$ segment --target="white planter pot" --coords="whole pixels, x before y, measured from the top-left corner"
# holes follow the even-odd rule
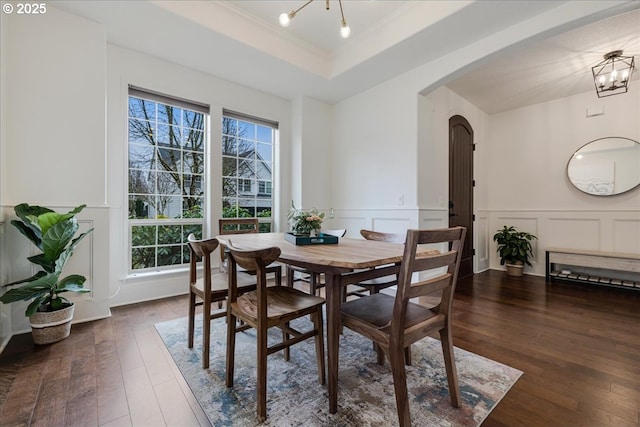
[[[34,343],[40,345],[53,343],[66,338],[70,335],[71,323],[74,311],[74,304],[64,309],[51,312],[37,312],[29,317],[31,324]]]

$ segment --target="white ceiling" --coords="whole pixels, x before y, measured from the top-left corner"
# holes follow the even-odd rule
[[[325,10],[325,0],[315,0],[298,13],[287,28],[279,27],[278,14],[302,7],[306,0],[271,1],[267,0],[218,1],[208,0],[191,1],[143,0],[133,1],[105,1],[56,1],[55,6],[105,25],[110,43],[147,53],[209,73],[219,77],[290,99],[303,95],[333,103],[504,30],[531,26],[531,19],[558,20],[559,24],[534,39],[523,42],[465,69],[466,75],[452,75],[447,86],[488,113],[493,113],[586,91],[593,87],[589,69],[611,50],[624,49],[626,55],[640,55],[640,1],[515,1],[501,0],[459,1],[343,0],[344,15],[352,31],[349,40],[339,38],[340,10],[337,0],[330,0],[330,10]]]

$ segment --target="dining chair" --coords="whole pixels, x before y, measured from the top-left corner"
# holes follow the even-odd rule
[[[309,271],[303,268],[291,265],[287,265],[286,275],[287,285],[289,287],[293,287],[295,281],[305,282],[309,284],[309,294],[313,295],[317,295],[319,289],[323,288],[324,284],[322,280],[322,273],[314,272]],[[347,231],[346,229],[328,229],[326,230],[321,230],[321,233],[341,238],[345,236]]]
[[[234,234],[259,233],[259,223],[258,218],[221,218],[219,221],[219,234],[222,235]],[[282,268],[280,264],[268,265],[266,272],[274,274],[276,285],[280,286],[282,282]],[[224,244],[220,244],[220,271],[227,271],[228,267],[227,257],[228,251]],[[256,274],[252,271],[242,271],[250,275]]]
[[[460,407],[460,397],[453,348],[451,327],[452,317],[452,304],[466,231],[464,227],[451,228],[428,230],[408,230],[398,280],[397,290],[395,296],[379,293],[374,294],[343,303],[340,308],[342,325],[373,340],[384,352],[388,357],[393,378],[399,424],[403,427],[411,424],[403,349],[435,332],[439,333],[444,359],[452,407]],[[441,292],[441,303],[436,307],[426,307],[409,300],[425,295],[431,294],[435,291]],[[448,247],[446,250],[418,256],[418,245],[437,244]],[[412,283],[413,276],[417,274],[417,281]]]
[[[218,302],[220,307],[228,295],[228,281],[226,275],[222,274],[213,275],[211,265],[211,253],[220,245],[216,238],[197,240],[194,234],[190,234],[187,239],[190,252],[189,285],[188,343],[188,348],[193,348],[194,344],[195,314],[197,306],[202,306],[202,320],[203,324],[202,343],[202,368],[208,368],[210,361],[210,346],[211,320],[226,316],[226,310],[211,311],[212,303]],[[239,294],[256,289],[255,282],[251,281],[247,279],[239,283],[237,288]],[[201,277],[198,277],[198,266],[201,262],[202,267]]]
[[[267,287],[266,280],[266,268],[280,256],[280,249],[276,247],[254,250],[241,250],[233,247],[233,243],[228,241],[230,251],[228,255],[230,264],[229,279],[229,294],[227,316],[227,338],[226,387],[232,387],[234,379],[234,365],[236,326],[236,321],[242,321],[245,325],[256,329],[257,341],[257,388],[256,392],[257,416],[260,422],[266,419],[267,356],[284,349],[288,350],[291,346],[315,336],[315,344],[318,374],[318,381],[322,386],[325,382],[324,341],[322,307],[325,301],[323,298],[308,294],[294,288],[281,286]],[[257,285],[256,290],[240,295],[237,280],[238,267],[256,271]],[[313,329],[301,332],[290,325],[291,321],[309,314],[313,325]],[[267,341],[268,329],[276,327],[282,330],[282,342],[269,346]],[[285,359],[288,360],[288,355],[285,351]]]

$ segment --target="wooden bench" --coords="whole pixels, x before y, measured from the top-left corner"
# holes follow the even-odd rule
[[[578,283],[601,285],[629,289],[640,290],[640,254],[619,253],[559,248],[547,248],[546,253],[546,281],[566,281]]]

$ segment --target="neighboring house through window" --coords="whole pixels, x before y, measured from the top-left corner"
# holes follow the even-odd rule
[[[129,271],[154,270],[176,266],[188,263],[189,253],[186,243],[188,234],[193,233],[201,239],[204,223],[204,208],[207,204],[205,190],[206,131],[209,118],[209,106],[164,95],[130,86],[128,102],[128,212],[129,234]]]
[[[274,143],[278,124],[264,120],[224,110],[223,114],[222,129],[222,143],[223,165],[222,169],[223,217],[228,218],[258,217],[260,221],[260,232],[266,232],[271,231],[273,202],[272,192]]]

